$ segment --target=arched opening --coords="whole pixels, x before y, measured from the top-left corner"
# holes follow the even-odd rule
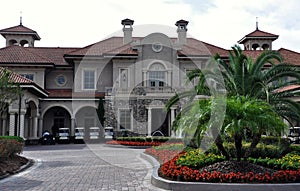
[[[0,135],[9,135],[9,120],[8,105],[7,103],[0,103],[2,108],[3,108],[5,109],[0,112]]]
[[[25,124],[24,125],[24,137],[27,138],[33,137],[37,137],[38,133],[38,127],[37,129],[38,123],[38,108],[36,104],[32,101],[28,101],[30,102],[26,103]]]
[[[89,135],[91,127],[92,128],[98,127],[100,131],[100,137],[103,137],[103,128],[101,125],[98,117],[96,108],[90,106],[86,106],[78,110],[75,115],[76,127],[74,128],[84,128],[84,129],[86,136]]]
[[[269,44],[263,44],[262,46],[263,50],[269,50],[270,48]]]
[[[21,40],[20,43],[21,46],[26,47],[24,46],[28,47],[29,45],[28,41],[26,40]]]
[[[13,39],[11,41],[10,39],[8,45],[10,46],[15,45],[19,45],[17,41]]]
[[[257,44],[253,44],[252,47],[253,50],[255,50],[260,46]]]
[[[43,132],[46,130],[50,132],[55,136],[58,132],[58,129],[61,128],[69,128],[69,129],[71,133],[71,116],[69,112],[64,108],[59,106],[55,106],[47,110],[43,118],[44,122],[43,123]]]

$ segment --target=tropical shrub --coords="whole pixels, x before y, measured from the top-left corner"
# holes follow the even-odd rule
[[[261,158],[263,157],[255,158],[249,158],[248,160],[253,163],[256,164],[274,169],[279,170],[296,170],[300,169],[300,156],[292,153],[290,153],[280,158],[277,159],[273,158],[273,159],[266,157],[268,158]]]
[[[213,164],[217,162],[225,161],[226,160],[224,156],[217,155],[213,154],[210,153],[206,154],[202,151],[199,149],[193,149],[195,150],[190,150],[190,151],[183,155],[182,155],[177,159],[176,164],[182,166],[187,166],[191,168],[198,169]]]

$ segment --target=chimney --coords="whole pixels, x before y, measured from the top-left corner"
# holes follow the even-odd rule
[[[178,21],[174,24],[177,26],[177,30],[178,36],[177,43],[182,45],[185,44],[186,44],[187,28],[187,26],[189,22],[181,19],[181,20]]]
[[[129,18],[122,20],[121,23],[123,26],[123,31],[124,35],[123,40],[123,44],[126,44],[131,42],[132,40],[132,33],[133,29],[132,26],[134,22],[134,20],[128,19]]]

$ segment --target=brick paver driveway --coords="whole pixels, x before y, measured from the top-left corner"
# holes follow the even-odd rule
[[[84,191],[96,191],[100,190],[113,191],[153,191],[162,190],[151,185],[150,180],[152,170],[152,166],[147,162],[140,158],[140,153],[144,151],[139,149],[117,148],[113,148],[100,144],[70,144],[66,145],[60,145],[26,146],[22,155],[37,160],[34,166],[27,170],[16,175],[0,180],[0,191],[19,191],[23,190],[34,191],[55,191],[59,190]]]

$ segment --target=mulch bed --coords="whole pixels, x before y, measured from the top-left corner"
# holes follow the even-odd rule
[[[17,155],[12,158],[4,159],[6,158],[0,158],[0,177],[4,176],[8,174],[13,174],[18,170],[24,165],[28,163],[29,160],[27,158]]]

